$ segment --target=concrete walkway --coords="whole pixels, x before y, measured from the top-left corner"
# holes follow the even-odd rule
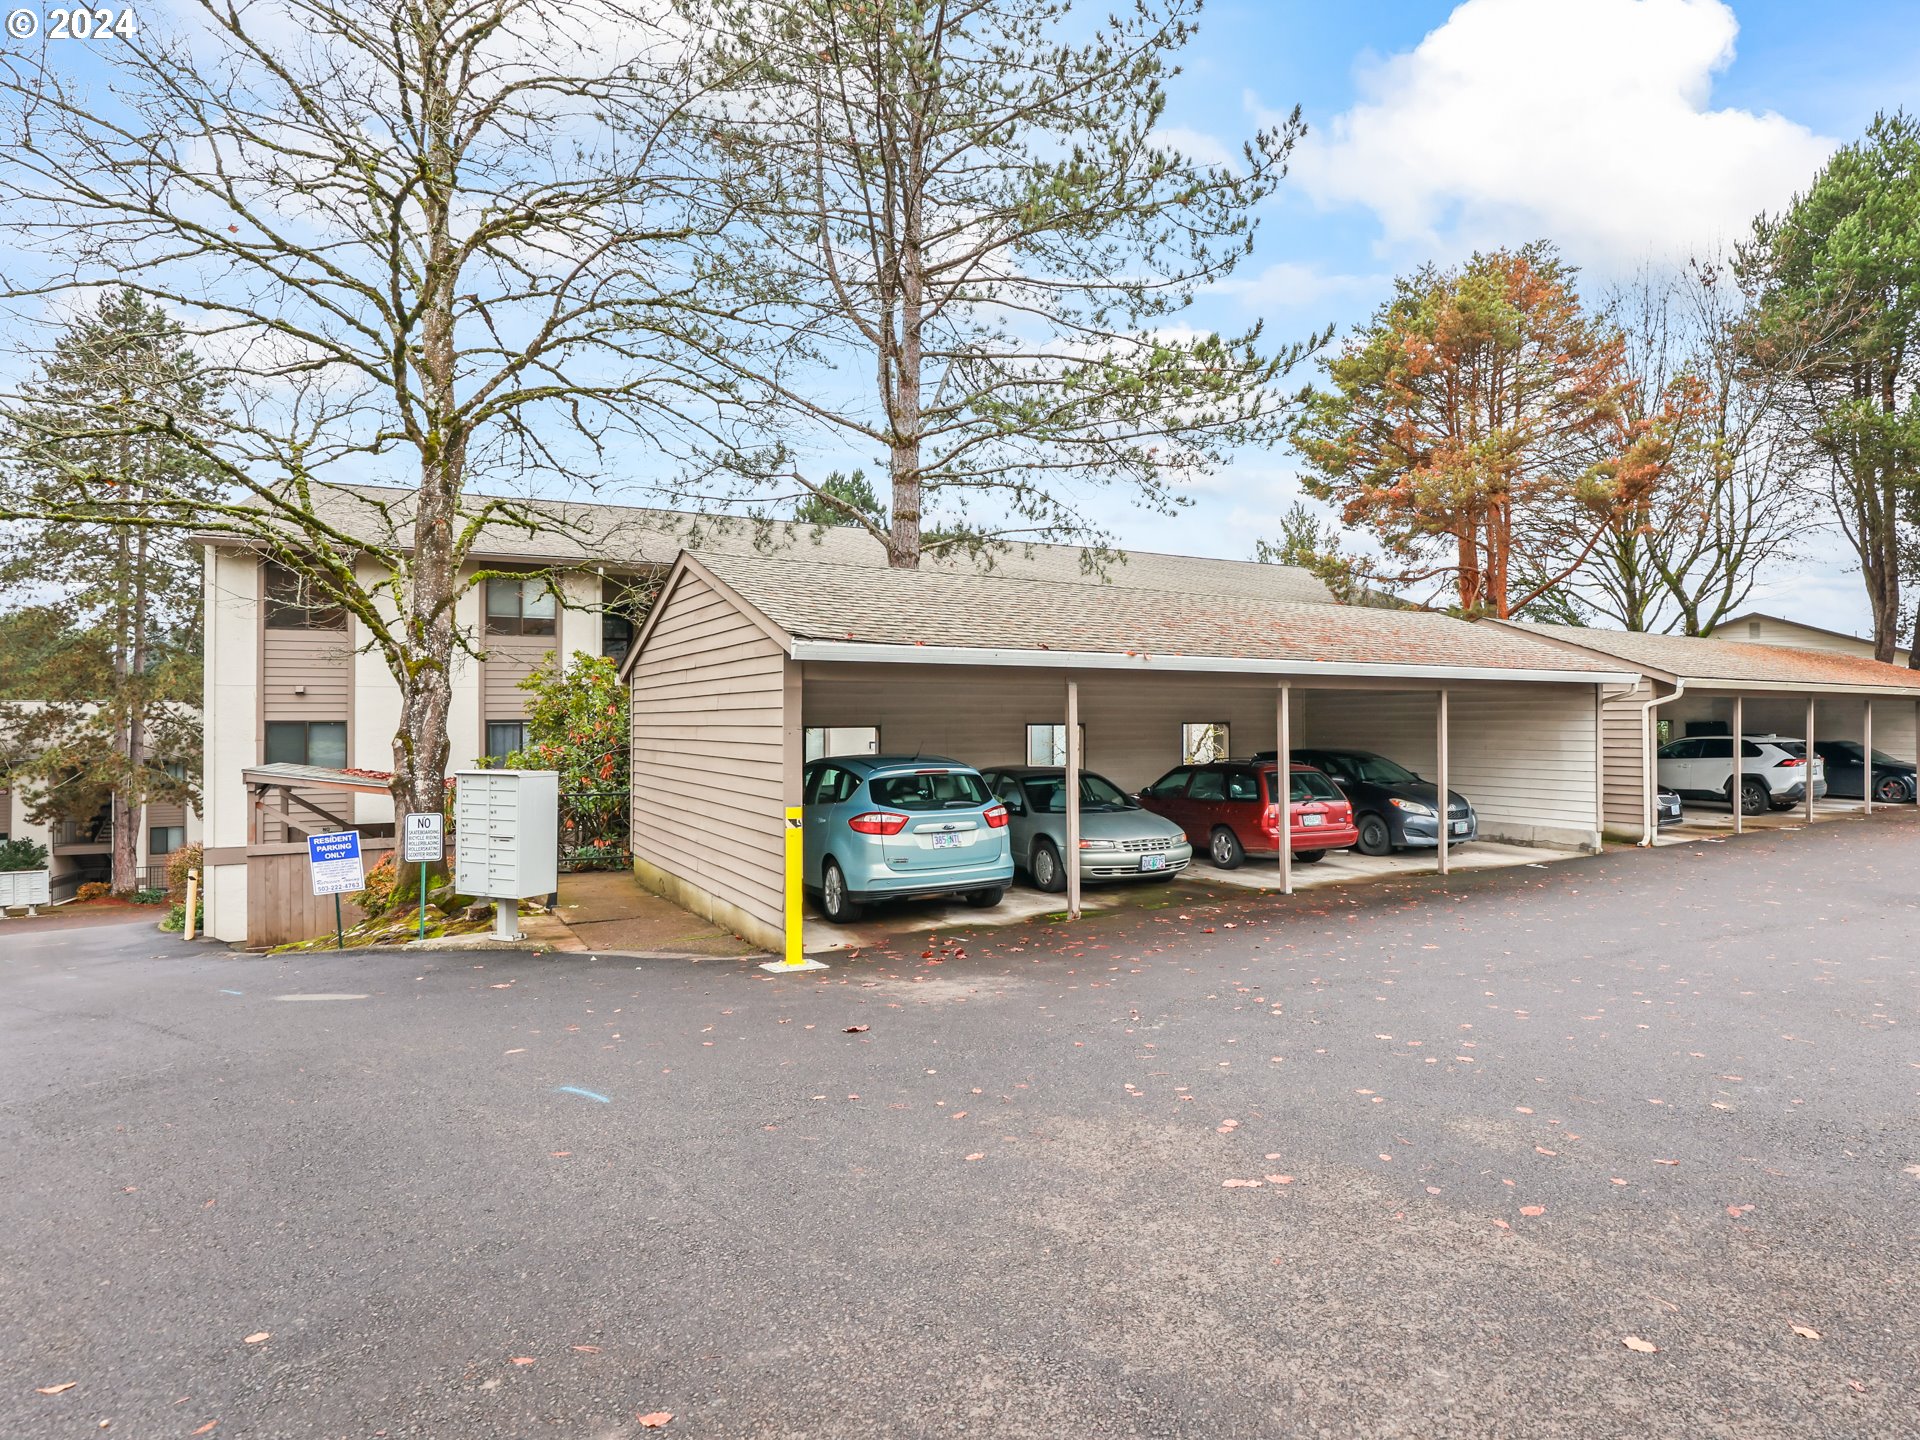
[[[756,953],[758,948],[644,889],[629,871],[568,874],[561,877],[558,918],[587,951],[699,956],[735,956]]]

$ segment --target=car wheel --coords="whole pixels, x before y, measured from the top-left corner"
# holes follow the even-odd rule
[[[1324,850],[1295,851],[1293,858],[1294,863],[1310,865],[1319,863],[1328,852]]]
[[[997,906],[1004,896],[1005,886],[990,886],[966,892],[964,898],[966,904],[974,908],[988,909]]]
[[[821,894],[822,908],[828,919],[838,924],[849,924],[858,921],[863,913],[862,907],[851,899],[843,872],[835,860],[829,859],[824,863]]]
[[[1213,830],[1209,843],[1209,855],[1215,865],[1224,869],[1238,868],[1244,862],[1244,849],[1233,831],[1223,826]]]
[[[1875,785],[1875,800],[1889,805],[1908,801],[1910,793],[1907,782],[1897,776],[1888,775],[1878,780]]]
[[[1391,831],[1385,819],[1377,815],[1369,814],[1361,817],[1358,824],[1358,838],[1357,847],[1362,854],[1375,857],[1388,856],[1392,850]]]
[[[1764,781],[1756,779],[1746,779],[1742,781],[1741,793],[1742,801],[1741,810],[1744,815],[1758,815],[1766,813],[1772,804],[1771,794]]]
[[[1041,841],[1035,844],[1030,861],[1030,871],[1035,887],[1046,893],[1059,893],[1066,888],[1064,867],[1057,851],[1051,842]]]

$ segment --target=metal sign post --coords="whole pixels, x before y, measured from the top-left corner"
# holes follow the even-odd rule
[[[444,860],[444,815],[436,813],[409,812],[405,815],[402,830],[402,863],[419,863],[419,932],[420,940],[426,939],[426,925],[428,866]]]
[[[344,949],[344,934],[340,895],[365,890],[365,883],[359,834],[356,830],[309,835],[308,844],[312,893],[317,896],[332,895],[335,903],[337,948]]]

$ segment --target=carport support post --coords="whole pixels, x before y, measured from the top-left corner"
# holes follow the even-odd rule
[[[1080,749],[1077,681],[1069,680],[1067,684],[1066,711],[1066,858],[1068,911],[1070,918],[1077,919],[1081,916],[1081,887],[1080,864],[1081,815],[1079,791],[1079,779],[1082,760]]]
[[[1733,834],[1743,834],[1744,795],[1743,790],[1744,771],[1743,756],[1744,735],[1743,712],[1743,696],[1735,694],[1733,713],[1733,759],[1732,784]]]
[[[1872,814],[1874,785],[1872,751],[1872,700],[1869,696],[1863,702],[1863,782],[1864,814]]]
[[[1278,816],[1279,862],[1283,894],[1293,894],[1291,799],[1291,764],[1290,685],[1283,682],[1279,688],[1277,723],[1278,749],[1274,793]]]
[[[1438,840],[1438,870],[1441,875],[1449,874],[1449,730],[1449,692],[1443,687],[1438,694],[1437,721],[1437,751],[1438,789],[1436,808],[1436,820]]]
[[[1805,792],[1805,818],[1808,824],[1814,823],[1814,777],[1816,758],[1814,754],[1817,698],[1809,696],[1807,701],[1806,724],[1806,751],[1805,755],[1806,771],[1804,782]]]

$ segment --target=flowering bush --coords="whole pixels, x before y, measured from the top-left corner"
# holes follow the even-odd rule
[[[625,865],[627,852],[629,789],[628,753],[630,732],[627,692],[618,680],[618,668],[611,659],[576,653],[564,667],[551,654],[520,683],[528,693],[527,745],[507,758],[511,767],[557,771],[559,777],[562,855],[573,865]]]
[[[203,848],[201,844],[195,843],[171,852],[167,857],[165,871],[167,899],[184,908],[188,873],[202,868]]]

